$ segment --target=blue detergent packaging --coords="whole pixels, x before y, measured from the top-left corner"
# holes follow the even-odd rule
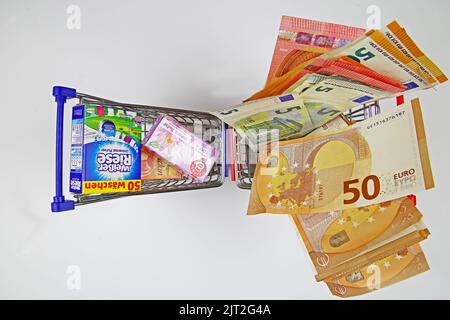
[[[141,191],[141,148],[142,118],[141,114],[113,107],[86,105],[78,105],[73,107],[72,120],[72,135],[70,177],[70,192],[78,194],[93,194]]]

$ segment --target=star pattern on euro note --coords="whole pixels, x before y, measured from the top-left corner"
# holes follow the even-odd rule
[[[367,219],[368,223],[373,224],[371,223],[375,222],[375,218],[374,218],[371,216]]]
[[[352,227],[354,228],[358,228],[360,225],[357,221],[353,221],[352,223]]]
[[[374,264],[372,264],[368,266],[368,270],[372,271],[376,270],[377,266]]]
[[[379,210],[379,212],[383,212],[382,213],[386,211],[386,207],[380,207]]]
[[[306,168],[304,169],[309,169],[310,168],[310,164],[308,163],[306,163],[304,167]]]
[[[286,172],[287,170],[286,166],[285,168],[284,166],[282,169],[282,172]]]
[[[272,184],[270,183],[268,183],[267,186],[267,188],[272,188]]]
[[[401,255],[397,254],[396,253],[395,259],[399,261],[403,258]]]
[[[341,225],[345,224],[346,220],[342,218],[338,220],[338,224]]]
[[[385,261],[383,265],[387,270],[390,266],[391,268],[391,265],[389,261],[386,261],[386,263]]]
[[[320,185],[321,183],[319,179],[317,180],[316,181],[316,185]]]
[[[298,168],[299,165],[296,161],[293,165],[294,168]]]

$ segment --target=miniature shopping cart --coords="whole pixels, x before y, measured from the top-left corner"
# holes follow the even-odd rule
[[[56,135],[56,178],[55,185],[56,193],[51,204],[52,212],[58,212],[73,210],[76,206],[128,196],[219,187],[224,183],[226,177],[231,176],[231,180],[236,181],[238,187],[244,189],[250,189],[257,158],[257,151],[253,151],[249,146],[232,128],[228,128],[220,119],[206,112],[133,104],[121,103],[78,92],[74,89],[55,85],[53,89],[53,95],[57,104]],[[136,112],[142,114],[142,130],[144,135],[148,132],[159,115],[165,114],[175,119],[185,127],[206,142],[215,146],[220,153],[219,157],[204,182],[198,182],[189,177],[182,177],[181,179],[151,180],[142,181],[141,191],[97,194],[74,194],[72,199],[66,199],[63,190],[63,145],[64,111],[65,104],[71,99],[77,99],[77,105],[88,104],[92,106],[107,107],[113,107],[127,112]],[[380,112],[380,108],[376,102],[349,111],[345,116],[351,121],[362,121]],[[200,123],[202,129],[199,133],[194,129],[195,123]]]

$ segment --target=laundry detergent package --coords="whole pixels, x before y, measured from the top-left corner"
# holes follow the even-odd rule
[[[185,128],[178,122],[172,118],[166,115],[161,115],[156,121],[152,128],[143,141],[143,145],[151,151],[155,152],[161,157],[177,167],[181,171],[199,182],[204,182],[217,159],[219,155],[219,151],[213,146],[205,142]]]
[[[73,106],[72,121],[72,138],[70,172],[70,192],[78,194],[94,194],[137,191],[141,191],[141,148],[142,118],[139,113],[127,111],[120,108],[86,105]]]

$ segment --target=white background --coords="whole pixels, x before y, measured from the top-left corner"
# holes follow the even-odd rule
[[[212,110],[238,103],[263,86],[269,69],[280,20],[282,14],[365,27],[367,18],[366,9],[371,3],[380,6],[383,26],[395,18],[405,26],[424,50],[449,74],[449,1],[242,1],[10,1],[0,0],[0,101],[2,120],[0,147],[0,298],[52,298],[75,299],[83,298],[290,299],[334,299],[324,284],[315,282],[308,259],[289,219],[281,216],[246,217],[249,191],[239,190],[231,181],[217,189],[135,197],[80,207],[72,212],[55,215],[50,213],[50,204],[54,191],[55,106],[51,92],[52,85],[72,86],[82,92],[120,101],[204,110]],[[446,83],[437,89],[418,93],[421,97],[436,185],[435,189],[418,195],[418,205],[432,234],[422,245],[432,269],[425,274],[363,297],[368,299],[395,298],[450,298],[450,254],[449,250],[450,214],[447,202],[450,198],[449,152],[450,84]],[[71,3],[81,7],[81,30],[69,30],[66,26],[67,8]],[[68,290],[66,269],[72,265],[80,266],[81,274],[81,290]],[[69,125],[70,108],[66,109],[66,129]],[[69,159],[67,143],[65,161]]]

